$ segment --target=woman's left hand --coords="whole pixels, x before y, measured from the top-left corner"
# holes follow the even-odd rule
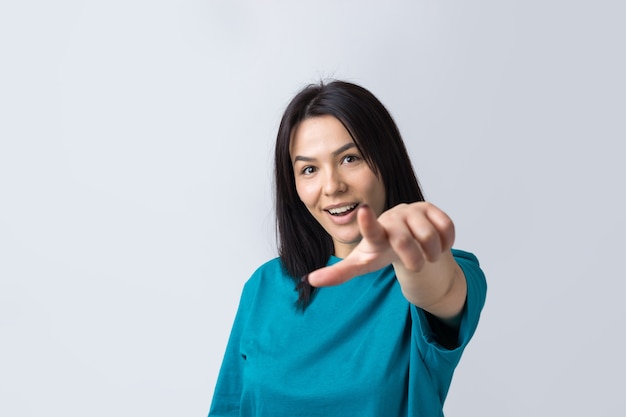
[[[390,264],[401,266],[408,271],[419,272],[429,263],[437,262],[452,246],[455,235],[453,222],[445,213],[431,203],[419,202],[410,204],[400,204],[386,211],[377,219],[372,209],[368,207],[359,208],[357,219],[362,236],[362,240],[344,260],[332,266],[320,269],[309,274],[309,282],[316,287],[338,285],[356,276],[377,270]]]
[[[404,295],[410,302],[453,324],[455,323],[464,305],[467,289],[463,273],[450,252],[455,237],[454,224],[444,212],[431,203],[418,202],[410,204],[400,204],[386,211],[377,219],[373,210],[368,207],[360,207],[357,217],[362,239],[347,257],[334,265],[311,272],[308,277],[309,283],[315,287],[338,285],[360,275],[375,271],[392,263]]]

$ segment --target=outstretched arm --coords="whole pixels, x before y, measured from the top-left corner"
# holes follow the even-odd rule
[[[418,202],[410,204],[401,204],[386,211],[377,219],[374,212],[368,207],[361,207],[357,214],[362,240],[344,260],[332,266],[320,269],[309,274],[309,282],[315,287],[338,285],[356,276],[377,270],[392,263],[404,295],[408,301],[436,316],[450,326],[457,327],[465,303],[467,288],[464,274],[454,259],[450,250],[454,241],[454,224],[446,214],[431,203]]]

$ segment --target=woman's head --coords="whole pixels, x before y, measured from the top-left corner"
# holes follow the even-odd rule
[[[422,201],[423,197],[404,144],[397,127],[391,116],[379,100],[367,90],[357,85],[341,81],[308,85],[296,95],[288,105],[283,115],[277,136],[275,151],[275,191],[279,253],[290,276],[299,277],[324,265],[333,251],[333,242],[331,237],[311,214],[301,200],[297,192],[291,148],[295,131],[303,121],[322,116],[331,116],[339,121],[350,135],[364,161],[383,184],[385,195],[384,210],[401,203]]]
[[[331,237],[333,241],[334,254],[341,258],[347,257],[362,239],[361,231],[357,218],[359,207],[365,205],[369,206],[377,216],[384,212],[386,204],[386,194],[383,182],[370,166],[359,150],[351,135],[336,117],[329,115],[311,117],[303,120],[293,130],[290,143],[290,152],[298,197],[310,213]]]

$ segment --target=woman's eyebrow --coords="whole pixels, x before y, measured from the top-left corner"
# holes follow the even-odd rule
[[[355,143],[353,141],[342,146],[333,152],[332,153],[333,156],[337,156],[342,153],[351,148],[356,147]]]
[[[356,147],[355,143],[354,142],[350,142],[340,147],[336,150],[331,153],[335,157],[349,149]],[[316,160],[314,158],[298,155],[294,157],[294,163],[298,161],[312,162]]]

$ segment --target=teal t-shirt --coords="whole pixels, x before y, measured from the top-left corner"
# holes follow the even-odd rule
[[[297,310],[293,279],[286,275],[278,258],[270,261],[260,267],[245,285],[216,386],[209,416],[329,417],[338,416],[380,417],[407,416],[440,416],[455,368],[465,347],[475,331],[486,296],[486,281],[475,256],[467,252],[453,250],[454,257],[464,271],[468,286],[468,295],[459,331],[457,347],[450,350],[439,345],[424,311],[412,305],[404,298],[391,266],[356,278],[337,286],[317,289],[310,305],[304,310]],[[339,262],[339,258],[331,257],[328,264]]]

